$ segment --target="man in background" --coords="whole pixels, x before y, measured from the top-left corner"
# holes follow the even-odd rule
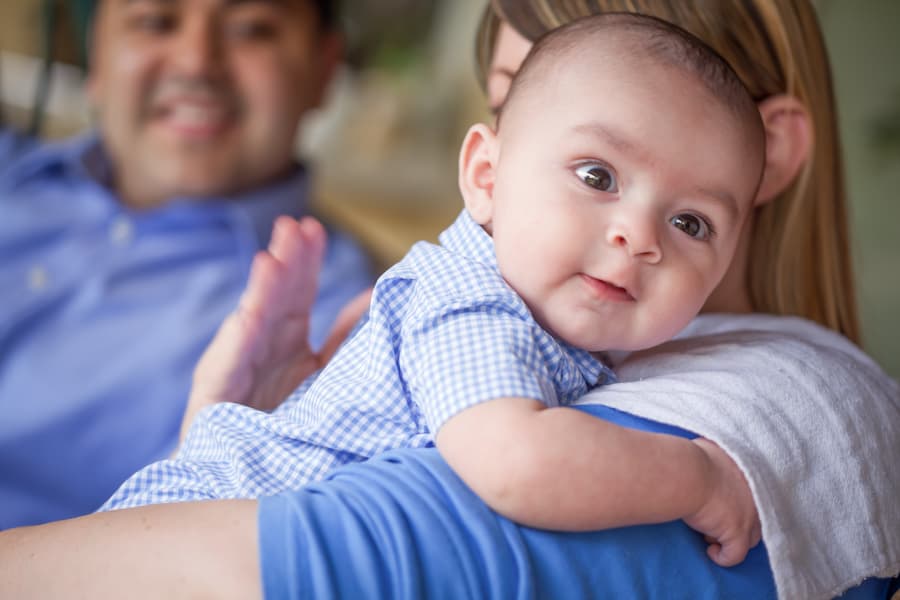
[[[308,212],[309,174],[294,158],[294,142],[300,118],[319,104],[343,51],[335,26],[334,1],[313,0],[99,0],[96,11],[87,92],[96,117],[96,133],[57,145],[13,144],[14,133],[0,130],[0,447],[0,529],[66,518],[95,510],[131,472],[170,453],[175,447],[194,365],[221,321],[236,305],[255,253],[267,245],[274,220],[280,213],[298,217]],[[371,283],[368,260],[348,237],[331,230],[309,328],[313,346],[321,345],[339,309]]]

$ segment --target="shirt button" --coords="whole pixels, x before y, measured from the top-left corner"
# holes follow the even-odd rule
[[[35,265],[28,271],[27,278],[27,284],[29,289],[36,292],[43,290],[49,285],[49,275],[47,271],[43,266]]]
[[[130,243],[134,236],[134,231],[132,223],[129,219],[123,216],[118,216],[112,223],[109,229],[109,236],[112,243],[117,246],[124,246]]]

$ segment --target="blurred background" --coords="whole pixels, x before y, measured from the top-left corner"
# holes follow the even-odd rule
[[[344,0],[344,22],[352,51],[332,91],[328,108],[311,117],[297,143],[298,153],[317,166],[317,211],[360,236],[381,267],[396,261],[417,239],[433,240],[462,207],[456,188],[457,148],[469,123],[487,118],[485,103],[474,77],[473,37],[485,0]],[[864,327],[864,346],[890,374],[900,378],[900,89],[900,35],[900,2],[893,0],[817,0],[817,6],[832,58],[846,161],[859,295]],[[1,0],[0,5],[0,122],[50,138],[69,136],[90,126],[90,118],[82,92],[85,35],[89,3],[85,0]]]

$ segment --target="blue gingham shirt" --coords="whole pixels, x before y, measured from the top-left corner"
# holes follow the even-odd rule
[[[522,397],[540,400],[549,406],[570,404],[596,384],[614,380],[611,372],[589,353],[556,340],[534,321],[528,308],[499,275],[491,239],[465,212],[440,237],[441,246],[419,241],[403,260],[378,279],[368,318],[320,374],[295,392],[272,415],[234,404],[219,404],[200,413],[176,459],[154,464],[133,476],[103,507],[109,509],[172,501],[265,496],[321,479],[330,469],[348,462],[361,461],[392,448],[433,446],[434,433],[452,416],[476,404],[501,397]]]
[[[309,175],[300,165],[277,182],[233,197],[177,198],[151,210],[134,210],[120,203],[111,184],[112,167],[96,134],[56,143],[44,144],[0,127],[0,529],[67,518],[95,511],[134,471],[170,455],[175,447],[194,367],[202,351],[242,293],[254,253],[267,245],[273,221],[279,214],[306,215]],[[311,324],[312,343],[321,343],[342,306],[374,281],[366,255],[350,237],[331,230]]]

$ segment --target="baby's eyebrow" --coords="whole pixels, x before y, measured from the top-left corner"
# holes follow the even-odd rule
[[[625,135],[619,132],[614,128],[604,123],[597,121],[592,121],[576,125],[573,129],[576,133],[585,134],[595,137],[601,138],[620,152],[637,156],[645,153],[639,146]]]
[[[594,120],[578,124],[572,128],[574,134],[585,135],[599,139],[611,146],[618,152],[631,157],[636,160],[644,162],[652,162],[652,153],[626,132],[608,123]]]
[[[725,205],[726,209],[733,215],[737,215],[739,211],[738,203],[733,194],[726,190],[721,190],[703,187],[697,187],[694,191],[698,194],[712,199],[720,203]]]

